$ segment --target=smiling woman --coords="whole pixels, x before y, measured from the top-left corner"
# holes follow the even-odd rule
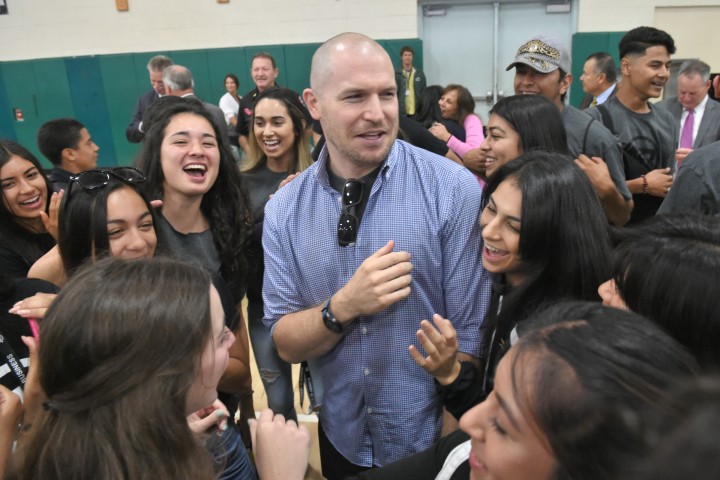
[[[197,100],[174,97],[163,97],[154,103],[146,115],[149,119],[143,148],[136,161],[136,166],[146,174],[147,179],[142,188],[150,200],[162,200],[162,207],[157,215],[158,250],[167,255],[198,263],[208,270],[214,277],[225,308],[226,325],[237,334],[238,341],[230,349],[230,360],[219,385],[222,400],[229,408],[231,424],[242,398],[240,428],[247,429],[246,419],[255,416],[252,401],[252,380],[250,375],[249,344],[240,307],[246,286],[247,262],[247,249],[251,231],[251,214],[243,179],[240,177],[227,140],[201,103]],[[242,447],[235,424],[228,431],[232,434],[233,448],[239,452]],[[231,475],[234,467],[229,460],[224,474]],[[249,444],[249,433],[245,441]]]
[[[262,239],[264,219],[264,208],[271,195],[276,192],[280,184],[289,175],[298,173],[310,166],[311,160],[305,134],[304,107],[296,93],[283,87],[263,91],[257,98],[252,117],[252,130],[249,139],[249,156],[241,174],[247,183],[254,220],[253,232],[250,250],[250,274],[248,278],[248,324],[255,357],[268,398],[268,406],[276,413],[281,413],[287,418],[296,418],[290,365],[279,357],[269,332],[262,322],[264,307],[262,299],[262,289],[264,270]]]
[[[460,420],[461,429],[443,438],[429,449],[389,465],[361,473],[357,478],[365,480],[390,480],[400,478],[419,480],[558,480],[613,480],[621,477],[636,456],[648,450],[647,426],[653,423],[651,408],[682,379],[694,376],[695,362],[680,345],[654,324],[635,314],[602,306],[594,302],[558,302],[542,311],[535,312],[523,323],[520,337],[499,363],[494,389],[487,399],[467,412]]]
[[[410,348],[415,361],[435,377],[447,410],[458,418],[470,408],[486,398],[492,389],[494,372],[500,359],[517,339],[517,330],[525,319],[543,305],[565,299],[598,301],[596,285],[609,278],[611,257],[609,235],[601,206],[586,176],[570,159],[553,152],[531,151],[501,167],[489,180],[483,194],[483,210],[480,220],[484,244],[482,257],[483,267],[494,274],[494,288],[489,311],[484,324],[484,345],[482,350],[486,355],[484,372],[480,374],[470,362],[458,362],[455,349],[445,349],[441,360],[423,357],[415,347]],[[434,328],[426,322],[421,322],[422,331],[417,336],[427,352],[436,352],[443,342]],[[456,335],[447,320],[440,320],[436,322],[444,337]]]
[[[26,276],[30,267],[55,244],[55,240],[46,230],[42,217],[48,210],[51,188],[39,162],[29,151],[17,143],[7,140],[0,140],[0,180],[2,188],[2,202],[0,202],[0,269],[6,275],[17,278]]]

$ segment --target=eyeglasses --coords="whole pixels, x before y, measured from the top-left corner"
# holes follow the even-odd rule
[[[137,184],[146,182],[146,178],[142,171],[133,167],[117,167],[109,169],[97,169],[85,171],[70,177],[70,183],[75,183],[85,190],[93,190],[107,186],[111,180],[111,176],[128,184]]]
[[[357,207],[363,202],[363,194],[365,183],[356,179],[351,179],[346,181],[341,194],[342,202],[342,212],[338,222],[337,232],[339,245],[343,247],[353,245],[356,241],[358,230],[359,220],[355,213]]]

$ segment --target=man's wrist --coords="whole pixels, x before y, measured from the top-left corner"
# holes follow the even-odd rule
[[[323,306],[321,313],[322,319],[324,324],[327,329],[334,333],[343,335],[344,331],[344,325],[338,321],[332,312],[330,305],[331,299],[328,299]]]

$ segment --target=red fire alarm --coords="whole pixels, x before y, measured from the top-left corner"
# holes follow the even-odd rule
[[[15,108],[14,111],[15,118],[17,122],[24,122],[24,115],[21,108]]]

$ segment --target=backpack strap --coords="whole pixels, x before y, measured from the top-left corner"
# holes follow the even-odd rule
[[[582,153],[586,155],[587,149],[586,145],[589,132],[590,129],[592,124],[595,120],[594,118],[591,118],[586,127],[584,131],[582,145]]]
[[[617,132],[615,130],[611,115],[610,114],[608,109],[604,105],[600,104],[595,107],[600,111],[603,125],[614,135],[617,136]]]

